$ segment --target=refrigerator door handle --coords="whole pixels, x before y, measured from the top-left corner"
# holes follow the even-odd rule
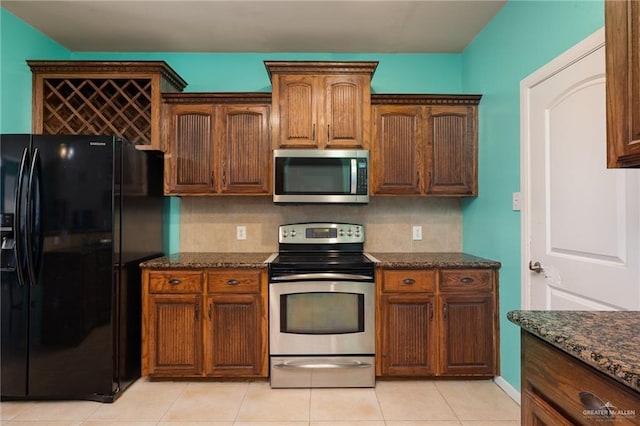
[[[29,148],[24,148],[18,172],[18,178],[16,186],[14,223],[13,224],[15,236],[15,244],[14,246],[18,279],[20,286],[26,285],[24,259],[22,255],[24,251],[25,241],[25,237],[21,232],[21,226],[23,223],[23,180],[27,163],[29,151]]]
[[[39,268],[38,268],[41,249],[42,245],[40,241],[41,234],[40,229],[40,222],[41,218],[40,207],[40,181],[39,164],[38,160],[39,156],[39,151],[36,147],[32,158],[27,189],[27,236],[26,240],[27,262],[27,269],[31,285],[34,286],[38,283]],[[36,185],[37,190],[34,190],[34,185]],[[34,247],[36,252],[34,256]]]

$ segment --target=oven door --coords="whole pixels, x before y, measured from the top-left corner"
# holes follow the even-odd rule
[[[335,281],[303,281],[297,282],[270,283],[269,288],[270,336],[270,355],[372,355],[375,351],[375,286],[373,282]]]

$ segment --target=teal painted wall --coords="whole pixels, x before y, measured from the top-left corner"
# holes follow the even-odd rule
[[[0,133],[29,133],[31,129],[31,73],[24,59],[68,59],[72,55],[69,51],[49,38],[39,31],[29,26],[9,12],[0,7]]]
[[[74,59],[139,60],[164,60],[184,79],[189,83],[184,92],[215,91],[271,91],[271,85],[263,61],[268,60],[310,60],[379,61],[372,83],[372,91],[380,93],[461,93],[461,54],[390,54],[280,53],[118,53],[114,54],[96,53],[74,53]]]
[[[501,376],[519,390],[520,372],[519,329],[506,320],[506,312],[521,307],[521,262],[520,213],[511,210],[512,193],[520,190],[520,81],[536,70],[604,25],[603,1],[517,1],[511,0],[504,7],[465,50],[462,55],[463,91],[484,94],[479,109],[479,197],[463,201],[463,248],[467,252],[501,261],[503,265],[500,271],[501,368]]]

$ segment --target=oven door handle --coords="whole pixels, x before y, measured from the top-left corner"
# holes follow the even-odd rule
[[[373,277],[365,275],[338,273],[307,273],[303,274],[289,274],[289,275],[270,277],[271,282],[284,282],[293,281],[326,279],[347,281],[369,281],[373,282]]]
[[[372,364],[356,360],[348,361],[318,360],[301,360],[299,361],[289,361],[272,365],[276,368],[295,369],[337,369],[360,368],[368,368],[372,367]]]

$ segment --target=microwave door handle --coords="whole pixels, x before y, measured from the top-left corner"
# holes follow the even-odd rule
[[[357,159],[352,157],[351,162],[351,194],[356,194],[357,192]]]

